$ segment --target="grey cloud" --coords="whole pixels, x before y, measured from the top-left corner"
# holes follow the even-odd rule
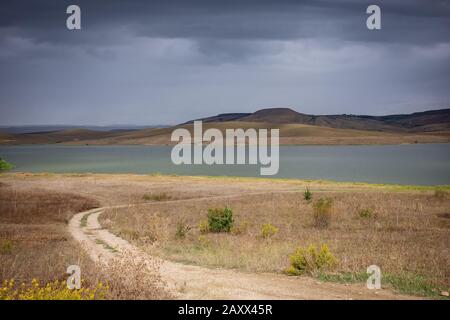
[[[449,107],[450,95],[446,87],[450,78],[450,1],[390,0],[376,1],[382,8],[382,31],[369,31],[365,26],[365,9],[372,1],[350,0],[345,1],[225,0],[120,1],[116,0],[43,0],[39,1],[5,0],[0,3],[0,110],[3,124],[32,123],[132,123],[141,124],[174,123],[222,112],[243,112],[269,106],[291,106],[302,112],[317,113],[363,113],[376,114],[417,111],[435,107]],[[65,29],[66,7],[74,2],[82,7],[82,30],[74,32]]]

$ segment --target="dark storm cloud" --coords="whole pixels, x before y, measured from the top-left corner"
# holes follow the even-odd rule
[[[166,122],[173,123],[219,112],[251,111],[263,106],[280,105],[294,106],[299,111],[314,113],[368,113],[407,112],[436,107],[446,107],[450,101],[446,86],[450,77],[450,1],[434,0],[339,1],[333,0],[286,1],[280,0],[172,0],[166,1],[74,0],[43,0],[37,1],[3,0],[0,4],[0,105],[4,123],[31,122],[157,123]],[[69,4],[79,4],[82,10],[82,30],[73,32],[65,29],[66,9]],[[369,32],[365,24],[367,6],[374,3],[382,7],[382,30]]]
[[[101,0],[93,1],[79,0],[75,2],[83,8],[83,27],[99,30],[98,34],[74,39],[87,41],[101,38],[105,28],[117,26],[127,26],[137,34],[152,37],[234,39],[268,39],[272,40],[320,37],[332,37],[345,40],[409,42],[431,42],[448,41],[450,33],[450,6],[448,1],[436,0],[390,0],[375,2],[383,7],[383,22],[385,29],[368,37],[368,31],[365,27],[365,8],[373,2],[356,0],[348,1],[255,0],[199,0],[141,1]],[[60,28],[65,24],[62,14],[72,1],[41,0],[41,1],[7,0],[0,3],[0,26],[16,28],[44,41],[70,41],[66,31]]]

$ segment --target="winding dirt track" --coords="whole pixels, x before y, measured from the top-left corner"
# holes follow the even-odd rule
[[[160,273],[163,280],[167,283],[169,292],[176,298],[181,299],[414,299],[414,297],[399,295],[387,290],[368,290],[364,284],[353,284],[349,285],[325,282],[321,282],[309,277],[291,277],[286,275],[270,273],[249,273],[232,270],[206,268],[161,260]],[[120,258],[119,252],[132,252],[147,259],[151,259],[146,253],[119,237],[102,228],[98,220],[99,215],[106,209],[124,207],[128,206],[116,206],[94,209],[74,215],[69,224],[69,230],[71,234],[83,247],[94,261],[107,262],[114,258]],[[194,201],[200,199],[190,199],[174,201]],[[87,215],[87,220],[83,219]]]

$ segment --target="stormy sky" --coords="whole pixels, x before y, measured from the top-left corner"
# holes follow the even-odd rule
[[[300,112],[315,114],[371,114],[376,115],[411,112],[450,107],[450,0],[388,0],[384,1],[334,0],[285,1],[281,0],[201,0],[121,1],[43,0],[37,1],[1,0],[0,8],[0,125],[45,124],[134,124],[143,125],[180,123],[195,118],[228,112],[251,112],[268,107],[290,107]],[[366,28],[366,9],[369,4],[378,4],[382,11],[382,29],[373,31]],[[81,7],[81,30],[69,31],[66,27],[66,7],[74,3]]]

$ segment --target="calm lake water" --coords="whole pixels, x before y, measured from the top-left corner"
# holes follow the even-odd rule
[[[280,146],[280,169],[277,178],[323,179],[327,180],[428,185],[437,185],[450,184],[450,144],[419,144],[413,145],[378,146]],[[171,147],[163,146],[78,146],[41,145],[37,146],[0,146],[0,157],[15,165],[14,171],[29,172],[81,173],[85,172],[102,173],[170,173],[184,175],[259,176],[259,165],[173,165],[170,158]]]

